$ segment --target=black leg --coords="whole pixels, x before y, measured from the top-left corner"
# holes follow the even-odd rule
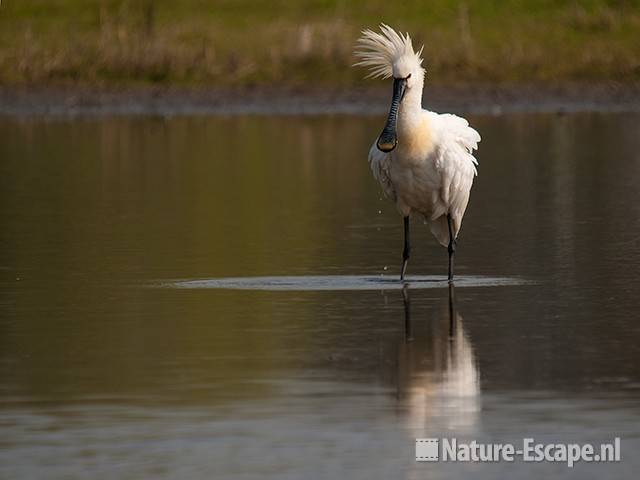
[[[404,220],[404,236],[403,261],[401,271],[400,279],[403,280],[405,275],[408,262],[410,255],[411,250],[410,239],[410,217],[405,215]]]
[[[453,282],[453,274],[454,256],[456,249],[456,240],[455,235],[453,229],[452,219],[450,214],[447,214],[447,218],[449,234],[449,238],[448,251],[449,257],[448,280],[449,282]]]

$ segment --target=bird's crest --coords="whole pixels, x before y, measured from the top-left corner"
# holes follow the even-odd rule
[[[353,65],[369,68],[371,72],[366,76],[372,78],[378,77],[387,79],[393,75],[393,66],[401,60],[410,64],[416,68],[420,68],[423,61],[421,57],[424,46],[417,52],[413,51],[412,41],[408,33],[403,36],[387,25],[380,24],[381,34],[368,29],[362,31],[362,36],[358,39],[356,49],[354,53],[360,60]]]

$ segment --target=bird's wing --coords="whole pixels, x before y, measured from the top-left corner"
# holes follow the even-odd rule
[[[377,147],[375,141],[369,152],[369,156],[368,158],[371,170],[375,178],[381,185],[385,195],[386,196],[394,201],[396,200],[396,194],[389,176],[389,170],[390,154],[380,151]]]
[[[466,155],[464,158],[472,164],[474,175],[478,175],[476,167],[478,164],[477,160],[473,155],[473,151],[477,149],[481,138],[478,132],[470,126],[467,120],[461,117],[451,114],[432,114],[435,118],[440,141],[445,145],[457,153],[457,148],[450,148],[455,147],[461,148]]]
[[[468,203],[470,190],[473,182],[473,178],[477,175],[477,161],[473,154],[480,140],[480,135],[471,127],[466,119],[450,114],[432,114],[432,124],[436,132],[438,146],[435,161],[435,166],[440,175],[440,190],[439,194],[443,211],[435,211],[432,217],[432,233],[443,243],[448,237],[448,229],[445,214],[451,214],[456,236],[461,226],[462,219]]]

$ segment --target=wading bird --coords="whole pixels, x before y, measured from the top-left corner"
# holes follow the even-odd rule
[[[440,244],[448,248],[449,259],[448,280],[453,281],[453,264],[457,237],[468,202],[470,191],[476,171],[477,160],[471,155],[481,138],[478,132],[469,126],[467,120],[451,114],[440,114],[422,109],[422,96],[425,74],[422,64],[422,48],[415,53],[409,34],[402,35],[382,23],[380,33],[364,29],[354,54],[360,59],[355,65],[371,69],[368,77],[393,78],[393,92],[389,114],[384,128],[369,152],[369,163],[374,176],[381,184],[386,196],[393,200],[404,221],[404,244],[400,279],[404,279],[411,249],[409,226],[411,213],[424,215],[432,233]]]

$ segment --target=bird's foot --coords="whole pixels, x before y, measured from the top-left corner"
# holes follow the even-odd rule
[[[406,260],[404,260],[401,268],[400,279],[400,281],[404,281],[407,267],[408,263],[408,259]]]

